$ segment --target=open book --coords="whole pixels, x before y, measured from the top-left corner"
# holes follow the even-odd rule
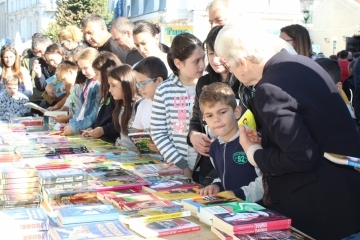
[[[347,156],[336,154],[325,152],[324,155],[324,157],[333,162],[337,164],[344,165],[346,165],[354,167],[360,168],[360,158],[355,157]]]
[[[68,112],[66,111],[49,111],[33,103],[29,102],[27,103],[25,103],[24,106],[38,110],[44,113],[44,116],[55,117],[59,116],[60,115],[68,115]]]
[[[38,105],[31,102],[27,102],[29,103],[25,103],[24,106],[37,110],[42,112],[46,112],[47,110],[39,106]]]

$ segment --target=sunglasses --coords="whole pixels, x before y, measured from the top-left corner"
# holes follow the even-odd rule
[[[246,86],[242,83],[240,83],[239,89],[238,91],[240,100],[245,107],[248,108],[249,108],[249,100],[254,97],[255,91],[255,87],[257,86]]]
[[[141,89],[145,87],[146,85],[147,84],[155,80],[157,78],[152,78],[150,79],[149,79],[140,83],[136,83],[137,88]]]

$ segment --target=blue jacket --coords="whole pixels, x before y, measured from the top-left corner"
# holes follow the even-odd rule
[[[231,139],[229,142],[224,142],[219,136],[210,146],[210,158],[218,174],[218,178],[214,180],[212,184],[218,185],[222,191],[228,190],[233,191],[236,197],[254,202],[256,202],[262,199],[264,191],[262,181],[262,175],[260,170],[254,167],[248,162],[247,157],[239,142],[239,130]]]
[[[97,81],[88,91],[87,99],[88,98],[85,108],[84,119],[79,121],[76,121],[81,109],[77,112],[75,114],[71,120],[70,118],[69,125],[71,126],[73,133],[83,130],[89,127],[95,122],[97,115],[98,109],[99,91],[100,83]],[[81,101],[83,104],[85,100],[84,97],[84,92],[85,90],[88,86],[90,82],[88,78],[85,83],[84,91],[81,94],[80,99],[81,97]]]

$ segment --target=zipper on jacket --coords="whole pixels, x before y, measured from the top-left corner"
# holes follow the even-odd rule
[[[225,155],[226,149],[226,144],[228,143],[225,143],[224,146],[223,156],[224,168],[223,178],[222,180],[224,189],[226,192],[225,181],[226,167]]]

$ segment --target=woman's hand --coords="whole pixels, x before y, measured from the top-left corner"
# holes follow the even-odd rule
[[[104,135],[104,132],[102,127],[98,127],[89,131],[88,132],[91,137],[95,138],[99,138]]]
[[[245,154],[250,147],[251,146],[255,144],[260,144],[261,142],[261,138],[259,137],[257,132],[253,130],[246,130],[244,126],[240,125],[239,126],[240,135],[239,140],[240,144],[244,150]]]
[[[192,132],[190,136],[190,141],[192,144],[195,150],[195,151],[204,156],[209,156],[209,149],[210,145],[213,140],[207,137],[204,133],[196,132]]]

